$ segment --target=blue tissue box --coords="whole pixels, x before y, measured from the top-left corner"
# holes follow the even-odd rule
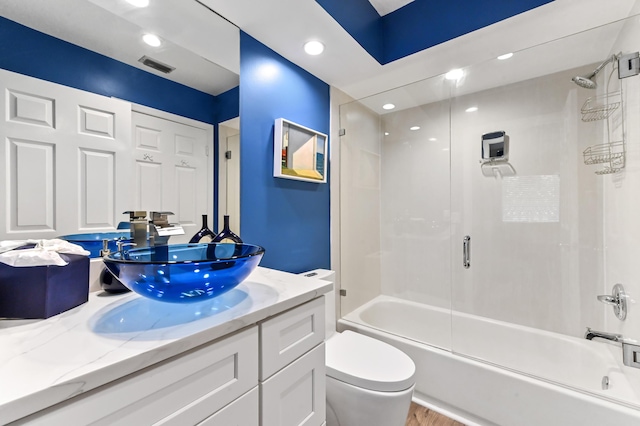
[[[89,256],[63,254],[59,255],[69,263],[65,266],[54,266],[15,267],[0,263],[0,318],[41,319],[53,316],[80,305],[88,301],[89,279]]]

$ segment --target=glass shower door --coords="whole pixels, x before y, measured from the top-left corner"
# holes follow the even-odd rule
[[[341,316],[407,338],[443,348],[450,349],[450,277],[449,254],[450,250],[449,167],[449,89],[440,76],[340,106],[341,126],[346,132],[340,139],[341,257],[341,284],[346,293],[341,299]]]
[[[566,51],[573,41],[565,39],[517,53],[508,64],[495,59],[464,70],[464,77],[454,85],[451,107],[452,244],[452,352],[538,378],[605,397],[636,404],[637,398],[621,392],[634,386],[627,378],[616,379],[618,388],[605,389],[603,383],[615,375],[623,375],[621,348],[584,339],[585,327],[617,329],[620,323],[611,322],[610,309],[599,302],[595,296],[611,291],[605,280],[611,273],[609,251],[611,216],[620,217],[615,205],[621,201],[610,194],[629,184],[633,172],[603,174],[604,168],[590,164],[587,157],[589,149],[623,136],[622,115],[630,111],[621,108],[604,121],[586,120],[584,113],[588,100],[635,82],[618,82],[614,63],[604,66],[598,90],[588,90],[571,82],[576,75],[588,75],[599,63],[573,67],[569,55],[562,56],[566,63],[558,63],[557,72],[525,78],[517,73],[555,49]],[[623,25],[617,22],[616,28],[600,29],[574,37],[602,39],[603,33],[618,34]],[[492,150],[490,144],[496,132],[506,132],[507,143]],[[463,241],[467,236],[470,240],[468,267],[463,263]],[[602,58],[607,58],[611,52],[604,51]]]

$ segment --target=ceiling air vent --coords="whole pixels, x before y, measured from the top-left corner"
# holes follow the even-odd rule
[[[155,69],[166,74],[170,73],[176,69],[176,68],[160,62],[145,55],[139,59],[139,63],[140,62],[145,65]]]

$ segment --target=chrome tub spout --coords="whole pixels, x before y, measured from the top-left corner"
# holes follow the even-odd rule
[[[621,334],[610,333],[593,330],[588,326],[584,336],[586,340],[591,340],[594,338],[600,338],[608,340],[615,342],[622,342],[623,338]]]

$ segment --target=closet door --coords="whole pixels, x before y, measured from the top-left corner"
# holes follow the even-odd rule
[[[153,211],[169,211],[175,214],[169,217],[171,223],[180,223],[185,231],[184,235],[171,237],[170,243],[187,242],[201,227],[201,214],[208,214],[211,228],[213,217],[213,161],[212,156],[213,148],[212,126],[179,117],[164,118],[170,115],[145,108],[144,112],[134,111],[132,115],[134,147],[134,208],[138,210]]]
[[[0,224],[0,239],[49,238],[70,233],[104,231],[115,229],[123,211],[129,209],[130,199],[128,189],[131,183],[131,109],[128,103],[0,69],[0,144],[0,163],[4,172],[0,176],[0,210],[4,219]]]

